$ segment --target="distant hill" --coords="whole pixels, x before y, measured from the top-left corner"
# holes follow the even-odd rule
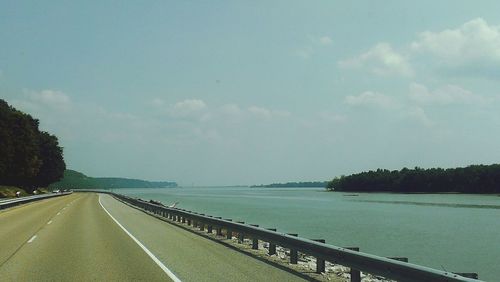
[[[328,182],[324,181],[317,181],[315,182],[294,182],[280,183],[276,183],[264,185],[254,185],[250,187],[254,188],[319,188],[324,188],[327,186]]]
[[[137,179],[102,177],[90,177],[77,171],[71,170],[65,170],[63,178],[59,181],[50,185],[49,188],[53,189],[57,189],[61,188],[66,189],[98,189],[121,188],[170,188],[177,187],[177,182],[169,182],[163,181],[159,182],[153,181],[148,181]]]

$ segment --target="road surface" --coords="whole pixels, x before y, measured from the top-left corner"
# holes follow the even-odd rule
[[[0,280],[7,281],[161,281],[304,281],[299,277],[228,248],[222,245],[147,215],[120,202],[108,195],[89,193],[75,193],[71,195],[48,199],[8,209],[0,212]]]

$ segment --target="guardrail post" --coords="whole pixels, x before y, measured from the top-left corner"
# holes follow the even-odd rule
[[[360,271],[356,269],[350,268],[350,281],[353,282],[361,282]],[[354,251],[359,251],[359,247],[347,247],[344,249],[348,249]]]
[[[187,224],[189,227],[192,223],[192,222],[191,218],[188,218],[187,220]]]
[[[244,235],[240,230],[238,233],[238,243],[240,243],[240,244],[244,242]],[[241,221],[237,221],[237,223],[243,224],[245,223]]]
[[[316,273],[320,274],[321,273],[325,272],[325,260],[324,260],[320,258],[316,258]],[[327,242],[323,239],[315,239],[312,241],[321,242],[319,243],[324,243]]]
[[[223,235],[222,232],[222,227],[220,226],[216,226],[216,234],[217,236],[221,236]],[[214,217],[217,219],[223,219],[220,217]]]
[[[232,231],[228,226],[226,229],[226,239],[232,239]],[[224,220],[231,221],[232,221],[232,219],[226,219]]]
[[[199,226],[199,230],[202,231],[204,231],[204,223],[200,221],[199,223],[198,221]],[[203,216],[206,214],[201,214],[199,215]]]
[[[268,254],[271,255],[275,255],[276,253],[276,244],[275,244],[271,242],[269,242],[269,247]],[[273,231],[277,231],[277,229],[273,228],[268,228],[267,230]]]
[[[258,248],[258,237],[257,239],[254,235],[252,238],[252,249],[257,250]],[[254,224],[250,224],[250,225],[255,227],[259,227],[259,225]]]
[[[290,263],[293,264],[297,264],[298,262],[298,254],[297,250],[291,249],[290,250]],[[298,237],[298,234],[290,233],[288,235],[296,237]]]

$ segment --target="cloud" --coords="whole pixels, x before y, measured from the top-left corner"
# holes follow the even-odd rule
[[[406,76],[404,77],[412,76],[414,72],[406,57],[394,51],[389,43],[378,43],[368,51],[356,57],[346,60],[340,61],[339,66],[343,68],[361,69],[365,69],[377,75],[386,76]]]
[[[478,18],[465,23],[461,26],[455,29],[448,29],[438,32],[426,31],[419,34],[418,39],[411,44],[411,49],[416,52],[427,53],[436,57],[451,65],[477,63],[490,63],[492,61],[500,65],[500,26],[489,25],[483,18]]]
[[[381,108],[385,109],[394,108],[398,107],[398,103],[392,98],[386,95],[376,92],[369,91],[365,91],[359,95],[355,96],[350,95],[350,96],[345,97],[345,103],[352,106],[367,106],[377,108]]]
[[[425,110],[420,107],[412,107],[405,110],[405,112],[407,117],[420,123],[425,126],[429,127],[434,125],[434,123],[427,115],[425,111]]]
[[[44,90],[40,91],[36,91],[30,92],[29,96],[32,102],[39,104],[40,106],[44,106],[64,111],[69,111],[71,108],[71,102],[69,97],[64,93],[60,91],[54,90]]]
[[[343,123],[347,121],[347,117],[344,115],[339,114],[330,112],[321,112],[319,115],[321,119],[322,119],[330,123]]]
[[[54,112],[63,112],[68,113],[72,108],[72,104],[71,100],[68,95],[60,91],[54,90],[44,90],[40,91],[25,91],[23,99],[17,99],[12,101],[13,105],[29,112],[36,114],[40,114]]]
[[[189,99],[182,101],[175,104],[173,110],[181,114],[188,114],[194,112],[198,112],[203,110],[207,107],[204,101],[197,99]]]
[[[225,104],[227,105],[223,105],[220,110],[222,114],[234,116],[237,116],[241,114],[242,113],[242,109],[236,104]]]
[[[333,41],[330,37],[326,36],[323,36],[319,38],[319,43],[322,45],[330,45],[334,42]]]
[[[199,121],[207,121],[211,116],[208,108],[206,104],[203,100],[197,99],[188,99],[178,102],[173,105],[166,105],[167,112],[170,116],[180,120]]]
[[[286,111],[269,110],[269,109],[261,107],[253,106],[248,108],[248,112],[252,114],[254,116],[263,119],[269,119],[277,117],[285,118],[290,116],[290,113]]]
[[[431,91],[424,85],[416,83],[412,83],[409,87],[409,98],[414,101],[420,104],[439,104],[443,105],[452,104],[461,104],[480,103],[484,101],[483,97],[476,95],[471,92],[460,87],[455,85],[446,85]]]
[[[165,105],[165,101],[161,99],[157,98],[154,99],[149,102],[150,105],[157,107],[161,107]]]
[[[328,36],[324,35],[326,36],[319,36],[321,37],[313,36],[309,36],[308,44],[302,47],[295,50],[294,53],[297,56],[303,59],[308,59],[312,57],[321,46],[328,46],[332,44],[333,44],[333,40]]]
[[[309,47],[304,47],[296,50],[295,53],[295,55],[303,59],[309,59],[314,53],[314,51],[312,47],[308,46]]]

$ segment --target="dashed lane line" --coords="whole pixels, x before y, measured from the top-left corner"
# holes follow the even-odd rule
[[[27,243],[32,243],[37,237],[37,235],[33,235],[35,236],[32,236],[30,240],[27,241]]]

